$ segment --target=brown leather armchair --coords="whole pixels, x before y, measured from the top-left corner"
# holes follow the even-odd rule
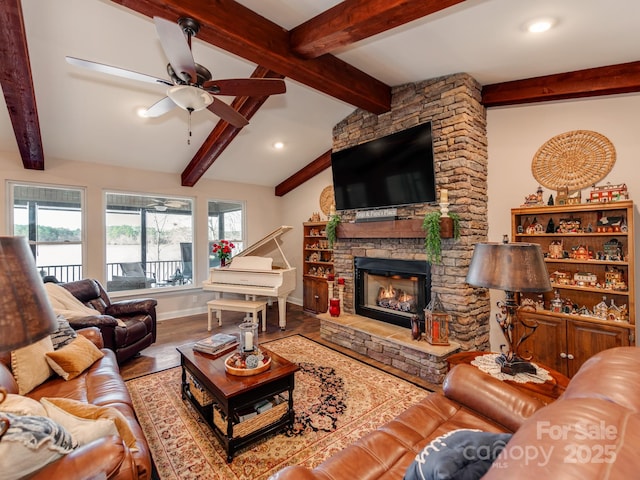
[[[99,282],[93,279],[85,279],[77,281],[60,284],[84,304],[96,310],[96,315],[69,320],[70,325],[75,329],[90,327],[98,327],[102,334],[105,347],[114,350],[119,364],[137,354],[143,349],[154,343],[156,339],[156,309],[157,301],[152,298],[135,299],[112,302],[107,293]]]

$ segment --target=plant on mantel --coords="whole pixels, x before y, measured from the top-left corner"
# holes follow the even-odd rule
[[[328,247],[331,249],[337,238],[337,228],[341,221],[341,217],[335,213],[330,216],[330,217],[325,228],[326,228],[326,234],[328,242]]]
[[[456,240],[460,238],[460,218],[457,213],[449,212],[447,217],[442,217],[441,211],[434,211],[426,214],[422,226],[425,231],[425,235],[424,246],[428,261],[433,264],[439,264],[442,260],[441,254],[442,250],[442,238],[454,238]],[[445,223],[453,222],[453,230],[451,234],[445,234],[444,230],[452,230],[446,226]]]

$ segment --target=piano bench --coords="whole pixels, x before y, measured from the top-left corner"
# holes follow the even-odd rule
[[[260,311],[262,322],[262,330],[266,332],[266,311],[267,301],[232,299],[221,298],[213,300],[207,302],[208,318],[208,331],[211,331],[212,325],[212,313],[215,312],[218,320],[218,325],[222,326],[222,320],[221,315],[223,310],[248,313],[252,313],[252,319],[253,323],[257,323],[257,315]]]

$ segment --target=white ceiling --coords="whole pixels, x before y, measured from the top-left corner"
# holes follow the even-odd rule
[[[106,0],[22,0],[45,159],[54,158],[122,166],[181,174],[219,119],[207,110],[194,113],[191,120],[193,135],[188,146],[188,115],[179,108],[158,119],[142,119],[135,114],[137,108],[150,106],[165,95],[163,87],[86,71],[65,63],[65,54],[167,79],[166,62],[152,20]],[[464,71],[486,84],[640,60],[640,2],[633,0],[471,0],[333,53],[341,59],[392,86]],[[271,96],[203,177],[269,186],[275,186],[331,148],[332,127],[355,108],[288,79],[286,95]],[[333,0],[238,0],[243,4],[288,30],[340,2]],[[249,77],[256,65],[194,39],[193,46],[194,59],[212,71],[214,78]],[[0,102],[0,151],[19,152],[3,97]],[[532,35],[522,27],[536,17],[556,18],[556,27],[545,34]],[[286,148],[278,152],[271,146],[276,140],[284,142]]]

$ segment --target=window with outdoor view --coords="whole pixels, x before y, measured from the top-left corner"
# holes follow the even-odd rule
[[[80,188],[22,183],[8,182],[8,188],[11,198],[10,220],[13,235],[26,237],[33,252],[37,267],[43,279],[49,281],[68,282],[83,278],[83,220],[84,190]]]
[[[213,200],[208,202],[208,228],[209,250],[209,267],[219,267],[225,252],[220,250],[216,245],[223,246],[222,240],[224,240],[231,249],[230,257],[240,252],[244,249],[244,203],[240,202],[226,201],[217,201]]]
[[[106,232],[107,291],[115,291],[187,285],[193,283],[193,203],[191,199],[123,193],[107,192],[105,220]]]

